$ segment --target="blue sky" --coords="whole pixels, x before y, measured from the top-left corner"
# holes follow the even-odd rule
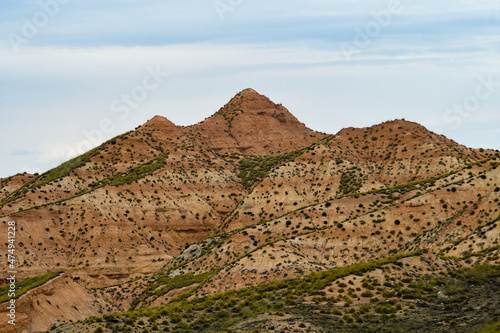
[[[240,90],[251,87],[284,105],[310,128],[332,134],[347,126],[363,127],[398,118],[415,121],[466,146],[500,149],[500,3],[496,0],[420,0],[263,1],[257,0],[128,1],[21,0],[2,3],[0,21],[0,178],[22,172],[43,172],[95,144],[138,126],[159,113],[179,125],[193,124],[211,115]]]

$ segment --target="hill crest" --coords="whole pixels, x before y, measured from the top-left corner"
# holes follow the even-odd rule
[[[280,154],[292,151],[311,144],[322,138],[325,134],[314,131],[308,128],[283,106],[273,102],[267,97],[250,88],[247,88],[238,93],[224,106],[211,116],[196,124],[188,126],[177,126],[167,119],[160,116],[154,117],[141,127],[141,130],[149,131],[159,136],[168,136],[171,143],[172,139],[179,144],[205,146],[218,152],[247,154],[248,155],[259,155]]]

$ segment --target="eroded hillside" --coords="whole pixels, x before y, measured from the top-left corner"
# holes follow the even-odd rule
[[[298,121],[287,109],[250,89],[245,89],[212,116],[193,126],[181,127],[158,115],[143,125],[41,175],[17,175],[0,181],[0,214],[4,225],[12,219],[17,223],[18,279],[36,278],[44,283],[32,288],[18,300],[19,309],[29,309],[30,316],[19,316],[18,332],[24,327],[37,331],[71,321],[152,306],[170,309],[217,295],[235,295],[249,288],[270,285],[271,290],[297,292],[295,282],[304,276],[319,276],[347,268],[367,264],[374,275],[361,281],[372,285],[411,278],[434,279],[440,275],[449,276],[456,269],[467,269],[476,264],[498,265],[500,203],[499,152],[464,147],[413,122],[394,120],[367,128],[347,128],[334,135],[314,132]],[[335,275],[331,285],[288,301],[286,296],[270,295],[264,310],[252,311],[232,324],[218,328],[238,330],[294,327],[321,332],[323,326],[313,327],[332,302],[349,303],[344,296],[346,276]],[[366,321],[356,319],[363,314],[381,320],[375,306],[384,299],[394,307],[389,314],[400,321],[405,315],[416,319],[420,310],[410,301],[396,308],[399,296],[378,288],[368,289],[373,296],[361,296],[362,289],[353,282],[349,296],[355,306],[350,310],[340,310],[344,319],[334,322],[347,331]],[[138,324],[143,312],[133,312],[134,323],[120,328],[135,332],[145,325],[154,331],[153,325],[175,331],[184,331],[186,325],[199,332],[218,329],[211,324],[192,326],[194,322],[206,319],[198,307],[195,315],[182,315],[180,320],[172,318],[171,309],[157,318],[168,316],[167,324],[161,326],[148,315],[148,324]],[[114,327],[115,317],[107,317],[107,325],[100,325],[95,319],[82,326],[65,326],[55,330],[81,332]],[[469,322],[476,326],[497,318],[492,314]],[[55,271],[63,271],[58,278],[42,279]],[[488,274],[489,283],[497,278],[494,267]],[[307,318],[298,310],[303,306],[309,309]],[[481,290],[498,291],[494,286],[484,285]],[[428,323],[434,328],[434,319],[429,316]],[[369,298],[379,298],[370,305]],[[231,313],[220,318],[233,318]]]

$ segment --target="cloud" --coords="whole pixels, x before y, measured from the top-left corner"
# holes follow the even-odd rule
[[[35,46],[60,46],[80,48],[84,47],[181,45],[191,43],[253,43],[307,40],[338,41],[349,38],[355,25],[364,25],[372,12],[386,9],[391,1],[319,1],[303,2],[251,0],[243,1],[226,14],[224,20],[220,20],[211,0],[186,1],[153,1],[143,2],[121,1],[73,1],[61,7],[58,13],[28,45]],[[424,32],[429,36],[458,35],[471,35],[478,29],[488,25],[495,27],[495,12],[500,9],[499,1],[470,1],[464,0],[418,1],[400,0],[403,11],[398,20],[394,20],[392,33],[401,33],[405,35]],[[29,19],[41,8],[35,3],[20,0],[18,5],[8,9],[1,15],[0,36],[6,36],[12,32],[21,34],[23,18]]]
[[[38,2],[22,0],[5,7],[0,16],[0,134],[10,147],[0,147],[0,157],[3,162],[10,153],[9,167],[0,166],[0,175],[6,175],[27,165],[35,168],[46,169],[75,155],[78,147],[85,147],[86,138],[84,133],[96,129],[102,119],[110,118],[115,129],[102,140],[134,128],[158,113],[181,125],[192,124],[212,114],[239,90],[252,87],[285,106],[311,128],[333,133],[345,126],[368,126],[388,119],[407,118],[429,126],[442,127],[456,142],[478,145],[474,137],[481,133],[466,124],[483,121],[479,126],[496,125],[484,133],[482,143],[498,142],[498,93],[483,104],[459,131],[451,131],[441,117],[447,109],[473,93],[480,75],[499,74],[500,31],[498,11],[500,2],[491,0],[479,1],[466,0],[418,1],[400,0],[404,10],[348,62],[341,51],[340,43],[354,41],[357,28],[363,29],[373,18],[372,12],[387,8],[389,0],[321,1],[302,2],[253,0],[241,2],[220,21],[211,0],[175,1],[71,1],[32,39],[16,55],[6,39],[10,32],[20,33],[24,17],[29,18],[40,9]],[[142,82],[148,66],[159,67],[172,75],[123,120],[112,110],[112,102]],[[41,154],[20,154],[34,151],[33,145],[40,145]]]
[[[46,165],[56,165],[82,154],[95,147],[89,140],[80,140],[82,141],[67,142],[45,143],[41,145],[41,155],[39,159],[39,162]]]
[[[34,152],[28,151],[23,149],[20,149],[13,151],[7,154],[10,156],[15,156],[30,155],[37,154]]]

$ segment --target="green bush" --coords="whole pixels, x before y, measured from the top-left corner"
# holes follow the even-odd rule
[[[304,148],[277,156],[273,155],[263,156],[245,156],[240,162],[238,167],[239,171],[238,176],[241,180],[241,184],[248,188],[259,182],[266,177],[272,169],[279,165],[287,162],[293,160],[305,152],[307,148]]]

